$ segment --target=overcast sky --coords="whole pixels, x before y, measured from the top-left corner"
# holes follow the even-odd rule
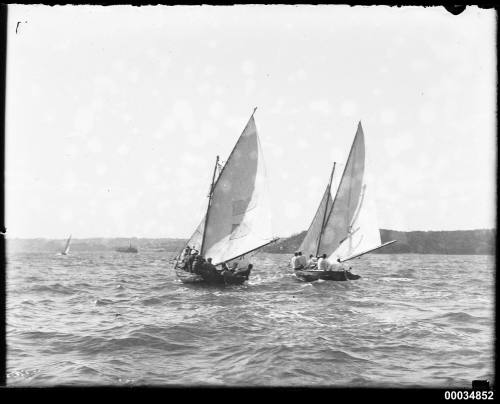
[[[325,188],[333,161],[344,163],[360,119],[363,126],[373,175],[380,228],[399,230],[451,230],[495,227],[496,157],[496,24],[494,11],[471,7],[456,17],[443,8],[332,6],[135,7],[129,6],[9,6],[7,72],[6,149],[6,224],[9,237],[110,237],[189,237],[204,213],[215,156],[226,159],[256,105],[255,117],[268,172],[275,235],[283,237],[308,228]]]

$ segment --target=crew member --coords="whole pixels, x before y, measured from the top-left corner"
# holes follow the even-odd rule
[[[300,268],[301,269],[305,269],[307,265],[307,260],[305,256],[303,256],[301,251],[299,251],[297,260],[299,264]]]
[[[294,253],[294,257],[292,257],[291,262],[292,268],[295,270],[299,270],[304,268],[303,264],[300,261],[299,257],[299,253],[298,251]]]
[[[187,257],[190,255],[191,249],[189,246],[186,246],[186,247],[183,251],[181,255],[181,260],[185,260],[183,259]]]
[[[318,269],[321,270],[325,271],[329,269],[330,265],[330,264],[327,259],[327,255],[325,254],[324,253],[318,261]]]
[[[346,270],[345,269],[344,265],[340,262],[340,258],[337,258],[336,262],[329,265],[329,270],[342,271]]]
[[[200,270],[203,266],[204,264],[204,260],[201,256],[197,255],[196,254],[194,261],[192,265],[192,272],[196,274],[200,274]]]
[[[307,261],[307,266],[310,268],[316,268],[317,264],[317,258],[312,254],[310,254],[308,262]]]
[[[207,258],[207,262],[204,264],[204,268],[209,271],[213,273],[216,273],[217,271],[216,266],[212,264],[212,258]]]

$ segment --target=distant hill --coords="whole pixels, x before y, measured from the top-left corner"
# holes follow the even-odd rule
[[[383,254],[404,253],[433,254],[472,255],[494,255],[495,251],[496,229],[490,229],[471,230],[461,231],[416,231],[406,232],[382,229],[380,231],[382,242],[393,240],[397,240],[397,242],[379,250],[374,252]],[[263,251],[271,253],[292,253],[297,250],[306,234],[306,230],[290,237],[281,239],[276,243],[264,248]]]

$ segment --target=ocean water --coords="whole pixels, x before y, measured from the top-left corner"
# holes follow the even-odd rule
[[[495,262],[492,256],[409,255],[368,255],[352,262],[353,272],[362,276],[360,280],[345,282],[320,281],[307,283],[296,280],[289,268],[289,255],[259,254],[253,258],[254,268],[249,283],[240,286],[214,287],[181,284],[177,279],[170,263],[173,254],[141,251],[137,255],[109,252],[75,252],[67,257],[49,253],[12,253],[7,256],[7,384],[14,386],[91,385],[185,385],[265,386],[470,387],[472,379],[488,379],[494,384],[494,308]]]

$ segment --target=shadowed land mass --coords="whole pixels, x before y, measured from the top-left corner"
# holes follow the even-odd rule
[[[372,253],[389,254],[411,253],[424,254],[481,255],[495,255],[495,247],[496,231],[493,229],[488,229],[457,231],[413,231],[407,232],[383,229],[380,230],[382,242],[393,240],[397,240],[397,242]],[[264,249],[265,252],[274,253],[292,253],[299,248],[300,244],[306,233],[306,230],[290,237],[281,239],[279,242]]]

